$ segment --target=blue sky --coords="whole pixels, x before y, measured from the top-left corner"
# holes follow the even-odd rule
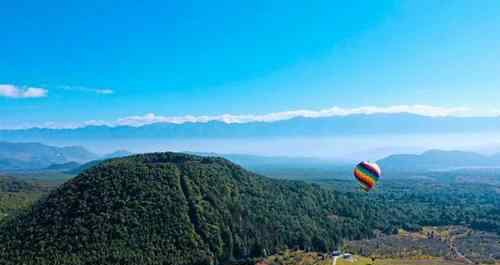
[[[337,106],[348,110],[365,106],[424,105],[446,108],[466,108],[475,113],[497,112],[500,94],[500,4],[496,1],[290,1],[188,1],[98,1],[20,1],[1,2],[0,31],[0,113],[0,128],[9,128],[39,125],[52,122],[57,125],[80,124],[89,120],[112,121],[131,116],[144,117],[148,112],[163,117],[187,115],[253,114],[257,115],[294,110],[323,110]]]

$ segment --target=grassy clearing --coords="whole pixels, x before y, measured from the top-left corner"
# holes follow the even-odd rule
[[[500,237],[493,233],[477,231],[461,226],[447,226],[445,227],[424,227],[420,232],[410,232],[401,230],[395,235],[385,235],[372,239],[346,242],[343,250],[357,254],[354,259],[354,263],[338,260],[337,265],[425,265],[444,265],[477,264],[500,265]],[[319,253],[298,251],[287,251],[267,258],[262,265],[332,265],[332,258],[327,255]],[[370,257],[376,257],[375,261]]]
[[[0,222],[8,216],[13,215],[22,210],[28,208],[37,200],[45,194],[41,192],[0,192]]]
[[[373,263],[371,259],[362,257],[356,257],[356,261],[353,263],[343,261],[341,262],[337,262],[337,265],[345,265],[349,264],[353,265],[365,265],[369,264],[378,265],[460,265],[458,264],[464,265],[461,263],[450,261],[440,258],[432,258],[410,259],[377,259]],[[330,264],[332,263],[327,263]]]
[[[321,254],[312,252],[307,253],[305,252],[298,251],[296,252],[287,252],[272,256],[258,264],[267,265],[332,265],[332,259]],[[355,256],[353,263],[346,261],[339,260],[336,265],[414,265],[462,265],[465,263],[461,263],[447,260],[441,258],[421,257],[417,258],[409,258],[397,259],[393,258],[389,259],[377,259],[373,262],[371,258]]]

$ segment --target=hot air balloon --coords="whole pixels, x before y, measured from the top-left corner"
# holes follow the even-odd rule
[[[365,161],[360,163],[355,167],[354,171],[354,175],[358,181],[361,187],[366,191],[370,191],[376,184],[381,175],[381,170],[379,166],[375,163]]]

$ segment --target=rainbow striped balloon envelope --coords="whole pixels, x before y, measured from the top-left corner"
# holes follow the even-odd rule
[[[380,167],[375,163],[365,161],[360,163],[355,167],[354,171],[354,175],[358,181],[361,187],[366,191],[368,191],[372,189],[376,184],[381,176],[381,171]]]

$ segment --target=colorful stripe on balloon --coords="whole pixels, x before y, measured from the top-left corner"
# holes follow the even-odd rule
[[[357,179],[361,185],[365,190],[369,190],[373,188],[380,177],[381,173],[379,166],[374,163],[366,162],[362,162],[358,164],[354,170],[354,174]]]

